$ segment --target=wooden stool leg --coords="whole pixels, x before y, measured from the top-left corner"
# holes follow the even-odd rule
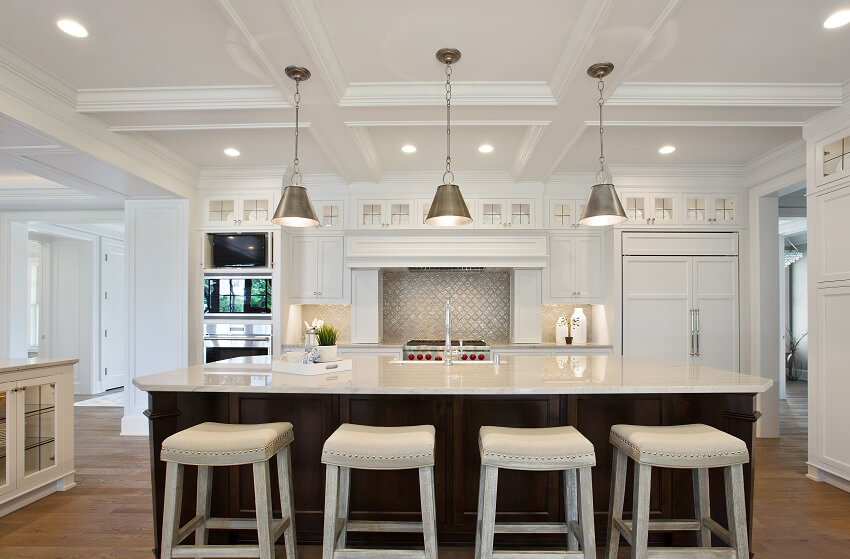
[[[161,550],[161,559],[172,559],[172,551],[175,544],[175,538],[180,527],[184,466],[174,462],[167,462],[164,496],[164,503]]]
[[[281,506],[282,516],[284,519],[289,518],[289,524],[284,533],[286,554],[286,559],[297,559],[297,549],[295,519],[295,514],[293,502],[294,495],[293,493],[291,459],[291,454],[290,447],[287,445],[276,454],[276,458],[278,478],[278,488]]]
[[[573,531],[572,527],[574,522],[578,523],[579,519],[578,506],[578,499],[576,469],[563,470],[565,518],[567,527],[567,549],[570,551],[575,551],[579,549],[577,535]]]
[[[648,559],[649,512],[651,481],[651,474],[652,466],[636,463],[634,475],[632,535],[633,541],[631,559]]]
[[[339,471],[339,484],[338,507],[337,518],[342,524],[336,545],[337,549],[344,549],[347,544],[347,525],[349,514],[350,490],[350,479],[351,469],[346,467],[341,467]]]
[[[498,468],[493,466],[486,466],[484,469],[485,482],[484,483],[484,494],[482,515],[481,542],[481,548],[480,559],[493,559],[493,550],[495,526],[496,503],[498,480]]]
[[[323,535],[323,559],[333,559],[336,541],[335,533],[336,527],[339,489],[339,467],[332,465],[326,465],[326,474]]]
[[[743,472],[743,465],[739,464],[724,468],[725,494],[727,506],[727,514],[729,522],[730,545],[736,550],[738,559],[749,559],[749,554],[747,526]]]
[[[619,549],[620,535],[619,530],[614,526],[613,519],[622,519],[625,495],[625,486],[627,470],[627,455],[615,447],[613,451],[612,471],[611,478],[611,487],[609,499],[609,511],[607,529],[607,542],[605,555],[606,559],[617,559]]]
[[[206,519],[210,518],[212,480],[212,466],[198,466],[197,492],[196,503],[196,515],[202,515],[205,520],[195,531],[195,545],[207,545],[207,540],[208,530],[206,527]]]
[[[592,476],[590,467],[584,467],[579,470],[578,490],[579,492],[579,520],[581,529],[582,549],[584,555],[584,559],[596,559],[596,551],[593,501],[592,484]]]
[[[700,524],[700,529],[697,536],[697,543],[698,547],[712,547],[712,533],[703,520],[711,517],[710,507],[709,474],[708,469],[703,468],[692,470],[694,499],[695,518]]]
[[[479,484],[478,501],[476,527],[476,538],[474,559],[480,559],[481,555],[481,544],[482,522],[483,505],[484,497],[485,473],[485,468],[483,464],[480,467]]]
[[[435,512],[435,493],[433,467],[419,467],[420,499],[421,503],[424,543],[425,555],[425,559],[437,559],[437,546]]]
[[[253,463],[253,472],[257,526],[260,556],[261,559],[274,559],[275,555],[273,532],[272,502],[271,495],[269,460],[262,461]]]

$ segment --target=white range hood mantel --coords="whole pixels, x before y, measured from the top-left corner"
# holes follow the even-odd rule
[[[545,235],[516,233],[507,235],[503,233],[496,235],[477,234],[471,235],[436,231],[427,233],[404,234],[400,232],[392,235],[383,234],[345,234],[345,266],[350,268],[418,267],[429,266],[439,267],[472,266],[510,268],[543,268],[547,266],[547,240]]]

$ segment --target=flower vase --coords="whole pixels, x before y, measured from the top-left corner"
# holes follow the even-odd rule
[[[574,311],[570,319],[571,331],[573,339],[573,344],[578,345],[582,345],[587,343],[587,319],[582,308],[578,307]]]
[[[563,316],[558,317],[555,328],[555,343],[562,345],[566,343],[565,339],[569,334],[569,324],[567,318]]]
[[[337,345],[327,346],[321,346],[321,345],[316,347],[319,354],[318,362],[332,362],[337,360],[338,356]]]

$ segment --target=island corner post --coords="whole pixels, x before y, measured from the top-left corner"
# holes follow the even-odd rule
[[[292,422],[295,432],[292,455],[298,544],[321,544],[324,494],[324,468],[320,460],[323,442],[342,422],[384,426],[428,424],[436,426],[435,470],[438,540],[441,545],[474,545],[479,465],[477,437],[480,426],[541,427],[573,425],[594,444],[598,461],[592,475],[597,542],[605,542],[612,450],[607,438],[613,424],[672,425],[703,422],[744,440],[752,458],[744,467],[748,532],[752,540],[752,519],[755,423],[760,415],[755,410],[755,393],[695,393],[516,395],[421,395],[150,391],[148,409],[154,529],[154,554],[159,558],[164,490],[165,463],[158,459],[163,439],[176,432],[205,421],[235,423]],[[354,471],[352,475],[351,514],[352,519],[417,520],[420,512],[418,484],[409,471]],[[498,519],[513,522],[554,522],[564,518],[559,475],[551,472],[524,472],[505,470],[499,477]],[[651,514],[653,518],[689,518],[693,513],[690,471],[654,468],[652,481]],[[254,516],[251,467],[215,467],[212,512],[216,516]],[[711,474],[711,516],[724,525],[726,516],[722,472],[715,468]],[[183,493],[182,522],[187,522],[194,513],[196,468],[186,468]],[[691,533],[652,534],[651,538],[660,544],[681,546],[695,543]],[[211,533],[211,544],[256,540],[255,532]],[[402,534],[381,535],[382,544],[416,544],[422,536]],[[355,545],[375,541],[370,533],[352,533],[348,540]],[[537,544],[563,545],[561,536],[534,536]],[[627,492],[626,510],[630,510],[631,498]]]

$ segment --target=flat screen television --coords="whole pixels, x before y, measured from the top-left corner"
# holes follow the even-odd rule
[[[216,268],[233,267],[267,267],[267,234],[261,233],[230,233],[228,234],[210,234],[212,266]]]

